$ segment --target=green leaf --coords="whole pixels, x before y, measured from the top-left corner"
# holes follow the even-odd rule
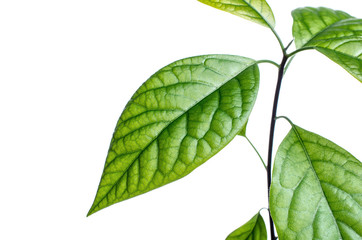
[[[104,169],[94,202],[88,214],[89,215],[113,204],[149,191],[181,178],[188,174],[218,152],[233,139],[246,123],[255,101],[259,84],[259,72],[256,62],[251,59],[238,56],[222,55],[206,55],[179,60],[161,69],[147,80],[134,94],[121,115],[116,127],[110,146]]]
[[[267,233],[265,224],[263,219],[259,212],[251,219],[245,224],[234,231],[225,239],[227,240],[267,240]]]
[[[271,28],[275,28],[275,21],[273,13],[268,3],[264,0],[197,0],[203,3],[210,6],[230,13],[243,18],[257,23],[263,26]]]
[[[292,14],[294,20],[293,25],[293,35],[295,39],[296,48],[314,48],[341,66],[353,76],[362,82],[362,19],[357,19],[344,12],[325,8],[314,8],[308,7],[306,8],[300,8],[293,11]]]
[[[315,38],[324,31],[333,26],[334,24],[343,20],[353,18],[353,17],[346,13],[341,11],[337,11],[330,9],[322,7],[318,8],[306,7],[304,8],[299,8],[292,11],[293,23],[293,35],[295,39],[295,43],[297,48],[301,48],[308,45],[308,42],[312,41],[314,37]]]
[[[239,131],[238,135],[245,137],[246,137],[246,133],[247,123],[247,121],[243,128]]]
[[[280,240],[309,239],[331,240],[344,239],[362,239],[362,163],[346,151],[332,142],[320,136],[294,125],[279,147],[275,159],[270,195],[270,209]]]

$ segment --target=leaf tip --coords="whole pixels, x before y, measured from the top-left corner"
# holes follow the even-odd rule
[[[88,212],[86,216],[87,217],[88,217],[94,213],[92,207]]]
[[[101,209],[96,209],[96,205],[93,203],[86,216],[87,217],[88,217],[93,214],[100,210]]]

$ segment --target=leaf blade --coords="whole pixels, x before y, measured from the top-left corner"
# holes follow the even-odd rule
[[[293,20],[293,34],[297,48],[313,48],[320,52],[341,66],[353,76],[362,82],[362,19],[357,19],[344,12],[325,8],[314,8],[308,7],[296,9],[292,12]]]
[[[362,197],[362,164],[349,153],[330,141],[294,125],[292,129],[280,145],[275,159],[272,183],[270,193],[270,208],[280,239],[360,239],[362,235]],[[347,231],[346,225],[350,226]]]
[[[309,41],[321,32],[335,23],[345,19],[354,18],[345,12],[322,7],[318,8],[308,7],[298,8],[292,11],[293,23],[292,31],[295,39],[295,44],[297,48],[301,48],[307,45]]]
[[[264,0],[222,0],[218,1],[214,0],[198,0],[198,1],[215,8],[232,14],[254,22],[266,27],[273,28],[275,27],[275,20],[274,15],[268,3]]]
[[[230,233],[226,239],[227,240],[246,240],[250,239],[257,240],[267,240],[267,233],[265,223],[260,213],[258,213],[252,217],[249,221],[231,233]]]
[[[115,203],[139,195],[176,180],[185,176],[223,148],[243,127],[254,104],[259,81],[259,72],[254,60],[237,56],[223,55],[206,55],[179,60],[163,68],[146,81],[136,92],[126,106],[116,126],[95,200],[88,214],[89,215]]]

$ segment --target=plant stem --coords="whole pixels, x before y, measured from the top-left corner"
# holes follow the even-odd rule
[[[281,39],[273,27],[269,26],[270,29],[276,38],[283,52],[285,52],[285,49],[287,48],[285,48]]]
[[[289,67],[295,56],[294,54],[293,56],[289,58],[288,62],[287,62],[285,67],[284,70],[284,76]]]
[[[284,73],[284,69],[288,59],[288,57],[285,52],[287,51],[284,48],[283,52],[283,56],[278,73],[277,85],[276,86],[273,105],[271,120],[270,128],[269,143],[268,153],[267,166],[267,180],[268,200],[270,195],[271,176],[272,172],[271,173],[272,165],[272,158],[273,148],[274,132],[275,128],[276,116],[277,109],[280,90],[283,77]],[[278,238],[275,236],[274,225],[274,224],[270,213],[269,211],[270,229],[271,240],[275,240]]]
[[[296,54],[303,51],[308,50],[314,49],[314,47],[302,47],[304,48],[300,48],[296,50],[289,54],[288,53],[288,57],[294,56]]]
[[[277,67],[278,69],[280,67],[279,64],[278,64],[275,62],[271,60],[260,60],[256,62],[257,64],[262,63],[269,63]]]
[[[248,137],[246,135],[245,137],[254,150],[257,154],[263,165],[266,170],[267,168],[267,167],[263,159],[260,154],[256,148],[252,143]]]

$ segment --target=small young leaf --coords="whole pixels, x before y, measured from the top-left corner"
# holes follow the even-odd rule
[[[357,19],[341,11],[337,11],[326,8],[315,8],[308,7],[296,9],[292,12],[293,20],[293,35],[295,39],[296,48],[314,48],[341,66],[357,79],[362,82],[362,19]]]
[[[264,0],[197,0],[203,3],[210,6],[230,13],[243,18],[257,23],[263,26],[271,28],[275,28],[275,21],[273,13],[268,3]]]
[[[181,178],[188,174],[218,152],[233,139],[246,123],[255,101],[259,84],[259,72],[256,62],[251,59],[238,56],[222,55],[206,55],[179,60],[163,68],[146,81],[134,94],[121,115],[116,127],[110,146],[102,176],[94,202],[88,214],[89,215],[113,204],[149,191]]]
[[[265,224],[263,219],[259,212],[251,219],[245,224],[234,231],[225,239],[227,240],[267,240],[267,233]]]
[[[320,136],[293,125],[292,129],[279,146],[275,159],[270,195],[270,209],[280,240],[305,239],[335,240],[340,239],[362,239],[362,163],[349,153],[332,142]]]

